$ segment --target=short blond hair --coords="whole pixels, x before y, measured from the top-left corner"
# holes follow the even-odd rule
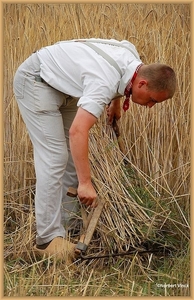
[[[176,86],[176,76],[174,70],[169,66],[164,64],[158,63],[152,63],[154,64],[144,65],[144,68],[140,68],[139,73],[140,76],[144,78],[148,81],[148,87],[149,89],[157,92],[166,91],[168,92],[169,98],[172,98],[175,92]]]

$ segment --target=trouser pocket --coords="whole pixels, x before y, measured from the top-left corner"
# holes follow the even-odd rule
[[[65,95],[59,91],[51,87],[47,84],[45,82],[39,81],[35,81],[34,84],[34,106],[35,112],[39,113],[56,114],[60,114],[59,108],[60,108],[65,100]]]
[[[20,67],[16,72],[14,77],[13,84],[14,93],[17,99],[23,99],[24,97],[24,90],[26,78],[25,74],[20,70]]]

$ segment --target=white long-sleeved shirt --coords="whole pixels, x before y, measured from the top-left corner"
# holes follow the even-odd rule
[[[130,81],[137,67],[142,63],[134,45],[125,40],[121,41],[113,40],[87,39],[87,41],[91,42],[108,54],[111,58],[115,60],[121,71],[122,75],[103,57],[82,42],[75,42],[75,40],[66,41],[62,41],[50,46],[45,47],[36,52],[40,61],[40,76],[50,85],[56,89],[68,95],[79,98],[78,105],[98,118],[101,114],[106,104],[109,104],[112,99],[119,95],[124,95],[124,91],[127,85]],[[125,47],[116,46],[111,44],[112,42],[123,46]]]

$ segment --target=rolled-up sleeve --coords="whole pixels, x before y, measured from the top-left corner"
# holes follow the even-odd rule
[[[79,108],[80,107],[81,107],[89,112],[98,118],[99,118],[103,111],[105,106],[108,105],[115,96],[117,93],[118,86],[119,82],[119,80],[114,81],[114,85],[111,77],[110,81],[106,78],[97,78],[89,76],[89,77],[84,78],[83,83],[83,95],[79,100],[77,104]]]
[[[77,106],[82,108],[87,111],[93,115],[97,118],[99,118],[102,113],[104,109],[104,104],[105,103],[101,104],[95,101],[92,101],[91,98],[85,97],[81,97],[77,104]]]

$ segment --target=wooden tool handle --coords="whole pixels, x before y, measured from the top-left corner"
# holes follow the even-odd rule
[[[104,201],[100,201],[99,200],[98,205],[95,209],[92,216],[87,228],[84,241],[84,244],[88,246],[91,240],[95,229],[97,224],[102,211],[104,205]]]
[[[91,218],[89,222],[88,226],[84,234],[82,234],[75,250],[76,253],[79,254],[83,251],[86,251],[87,248],[90,243],[94,232],[100,216],[104,205],[104,201],[99,201],[98,204],[99,205],[95,208],[93,213],[92,216],[88,216]]]
[[[96,227],[97,223],[102,211],[104,205],[104,201],[98,201],[98,204],[96,208],[92,211],[89,214],[86,221],[87,223],[87,227],[84,233],[84,234],[81,235],[79,241],[75,250],[75,253],[80,254],[81,252],[86,250],[91,240]],[[77,195],[77,191],[75,188],[71,187],[69,187],[67,193],[68,196],[72,197],[76,197]]]
[[[72,187],[69,187],[67,193],[68,196],[72,197],[76,197],[77,195],[77,189]]]

